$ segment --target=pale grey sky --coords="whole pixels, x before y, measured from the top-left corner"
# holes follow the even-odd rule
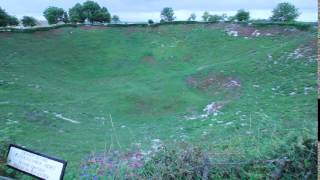
[[[107,7],[111,13],[119,15],[122,21],[146,21],[150,19],[157,21],[160,19],[160,12],[162,8],[168,6],[174,8],[177,20],[184,20],[188,18],[191,13],[196,13],[197,17],[199,21],[204,11],[208,11],[214,14],[219,14],[226,13],[233,16],[238,9],[242,8],[250,11],[251,17],[255,19],[262,18],[268,18],[271,14],[272,9],[279,3],[286,0],[94,0],[102,6]],[[39,19],[44,19],[42,13],[45,8],[49,6],[56,6],[61,7],[67,10],[73,6],[76,2],[83,2],[86,0],[0,0],[0,7],[4,8],[7,12],[20,18],[25,15],[33,16]],[[290,2],[300,9],[301,14],[298,20],[305,21],[317,21],[317,0],[288,0],[285,2]]]

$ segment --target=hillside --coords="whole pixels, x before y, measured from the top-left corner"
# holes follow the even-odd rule
[[[150,154],[163,144],[170,145],[183,141],[198,145],[217,154],[215,160],[223,162],[262,159],[280,155],[290,149],[290,144],[296,139],[315,137],[317,129],[316,117],[317,77],[316,48],[317,36],[315,31],[301,31],[291,27],[270,26],[266,27],[242,26],[234,24],[223,24],[193,25],[165,25],[157,27],[94,27],[64,28],[41,32],[29,33],[0,33],[0,136],[5,135],[11,141],[31,149],[62,158],[68,161],[67,177],[79,176],[83,170],[79,167],[90,157],[106,152],[124,152],[141,153],[143,157]]]

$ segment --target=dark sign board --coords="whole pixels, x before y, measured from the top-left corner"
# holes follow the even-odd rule
[[[62,180],[64,175],[65,170],[67,163],[66,161],[61,160],[39,153],[35,152],[19,146],[10,144],[9,149],[7,157],[7,166],[20,171],[22,172],[41,179],[50,180]]]

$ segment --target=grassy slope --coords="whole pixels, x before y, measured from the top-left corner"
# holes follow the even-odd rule
[[[69,161],[68,176],[77,171],[79,162],[91,152],[99,152],[113,144],[112,149],[130,150],[134,143],[142,143],[142,148],[146,150],[150,149],[152,139],[159,139],[169,144],[182,139],[203,145],[216,152],[236,154],[234,158],[268,158],[274,149],[288,142],[292,136],[298,135],[315,136],[316,130],[316,62],[309,63],[304,59],[285,61],[282,57],[285,52],[292,52],[298,47],[316,39],[316,33],[300,32],[293,36],[261,37],[249,39],[227,36],[223,30],[199,25],[170,25],[152,29],[144,28],[110,28],[106,30],[86,30],[68,28],[32,34],[0,34],[0,79],[4,81],[0,85],[0,129],[8,126],[21,131],[13,136],[16,142],[29,148],[60,157]],[[241,88],[229,89],[213,86],[206,90],[189,87],[186,80],[190,76],[206,79],[210,74],[218,74],[238,79],[241,83]],[[227,101],[222,110],[223,114],[201,121],[186,121],[184,116],[196,111],[200,113],[204,107],[213,101]],[[82,122],[74,124],[55,117],[52,112],[60,113],[64,116]],[[112,114],[115,132],[111,127],[108,114]],[[306,96],[304,93],[304,87],[314,87]],[[272,55],[278,64],[268,60],[268,54]],[[15,124],[8,124],[9,120],[19,121]],[[290,92],[297,92],[295,96],[289,96]],[[118,137],[121,147],[114,141]],[[95,117],[105,117],[105,123],[100,119]],[[232,126],[224,124],[233,121]],[[278,90],[273,91],[277,86],[281,86]]]

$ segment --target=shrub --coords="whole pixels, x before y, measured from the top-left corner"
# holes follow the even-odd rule
[[[21,21],[24,27],[28,27],[28,26],[32,27],[36,25],[37,24],[37,20],[35,18],[28,16],[24,16]]]
[[[12,177],[14,177],[16,173],[12,170],[7,168],[6,165],[6,158],[8,151],[9,144],[15,143],[12,137],[16,135],[18,131],[18,127],[8,126],[7,127],[0,129],[0,176],[2,175]]]
[[[232,162],[216,162],[208,156],[209,152],[207,152],[202,148],[189,144],[183,143],[177,146],[173,147],[164,146],[148,161],[144,165],[137,173],[138,179],[257,179],[311,179],[316,179],[317,175],[317,141],[314,139],[296,140],[299,138],[292,140],[290,144],[286,144],[287,147],[280,147],[274,151],[271,158],[258,160],[244,160],[241,162],[236,162],[229,160]]]
[[[247,21],[250,19],[250,13],[242,9],[238,10],[238,11],[236,15],[235,14],[235,19],[240,22]]]
[[[196,147],[185,144],[181,144],[177,149],[174,148],[164,147],[154,156],[153,156],[151,160],[146,163],[141,171],[140,175],[142,179],[204,179],[208,178],[210,166],[210,163],[208,157],[205,152],[201,150],[201,148]]]
[[[273,9],[273,15],[269,18],[273,21],[287,22],[294,21],[300,14],[297,8],[293,5],[289,3],[285,2],[286,3],[279,3],[275,9]]]

